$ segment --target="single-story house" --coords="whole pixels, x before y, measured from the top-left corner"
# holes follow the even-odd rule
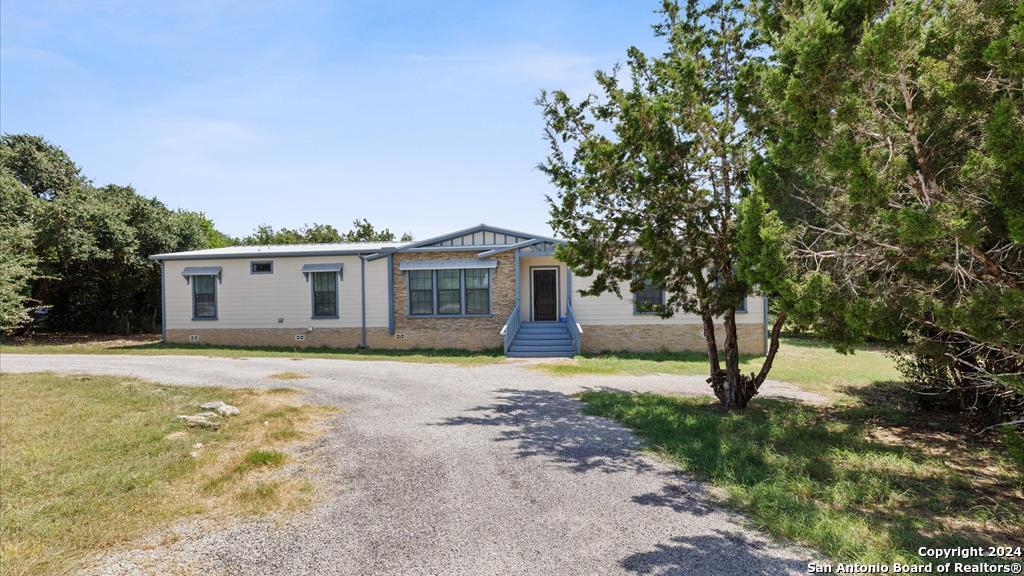
[[[583,297],[578,292],[590,284],[590,277],[576,277],[553,253],[560,240],[483,224],[421,241],[257,246],[242,246],[152,255],[162,270],[163,341],[169,342],[251,346],[409,348],[503,349],[509,356],[570,356],[577,352],[705,350],[700,317],[683,313],[663,320],[655,311],[667,295],[655,286],[621,298],[612,293]],[[748,295],[742,313],[737,314],[739,345],[743,353],[765,352],[766,299]]]

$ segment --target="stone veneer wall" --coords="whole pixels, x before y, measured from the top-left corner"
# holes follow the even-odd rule
[[[702,325],[660,324],[635,324],[633,325],[583,325],[583,336],[582,347],[583,351],[592,353],[614,351],[653,352],[706,351],[706,346],[702,333]],[[762,324],[737,324],[737,330],[740,352],[746,354],[764,354],[764,328]],[[721,347],[724,340],[724,327],[718,325],[716,329],[716,339]]]
[[[174,343],[190,343],[189,336],[194,335],[199,336],[199,344],[242,346],[294,347],[299,348],[311,347],[356,348],[361,344],[361,328],[314,328],[311,332],[301,328],[275,328],[229,329],[207,328],[169,329],[167,334],[168,341]],[[386,328],[371,328],[367,327],[367,341],[371,347],[374,341],[380,342],[390,340]],[[303,341],[296,340],[297,335],[304,336]]]
[[[474,253],[465,251],[447,252],[421,252],[397,253],[393,256],[394,264],[393,268],[395,331],[389,342],[369,342],[370,347],[391,348],[453,348],[475,350],[501,347],[503,342],[500,331],[515,305],[515,284],[514,253],[510,251],[496,255],[497,267],[492,270],[491,299],[492,310],[490,316],[440,318],[409,316],[408,311],[408,295],[405,275],[398,269],[402,261],[463,259],[476,257]]]

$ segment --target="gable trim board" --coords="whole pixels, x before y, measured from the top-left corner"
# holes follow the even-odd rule
[[[483,224],[416,242],[240,247],[151,255],[161,266],[162,339],[169,342],[188,342],[197,335],[199,343],[274,346],[310,346],[390,348],[501,348],[500,330],[518,302],[521,321],[531,321],[532,268],[545,267],[557,269],[556,323],[566,316],[570,306],[583,331],[583,351],[675,351],[704,349],[700,318],[686,313],[668,319],[634,314],[631,294],[582,297],[578,291],[589,286],[593,278],[575,275],[553,255],[560,240]],[[412,316],[409,312],[405,274],[411,270],[490,269],[490,315]],[[186,272],[218,274],[218,319],[193,322],[191,315],[191,295],[185,282],[166,282],[166,277],[187,276]],[[750,296],[747,314],[737,314],[741,352],[762,353],[767,342],[767,298]],[[338,275],[338,318],[312,319],[312,290],[306,277],[310,272],[336,271]],[[273,274],[250,274],[251,259],[273,263]]]

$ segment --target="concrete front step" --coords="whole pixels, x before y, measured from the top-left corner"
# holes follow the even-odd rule
[[[522,323],[509,349],[508,356],[513,357],[572,357],[575,353],[575,348],[565,323]]]
[[[516,340],[546,341],[550,340],[571,339],[571,336],[566,332],[553,332],[527,333],[519,332],[516,336]]]
[[[513,342],[509,349],[518,352],[528,352],[532,351],[537,352],[551,351],[564,352],[573,352],[572,340],[565,342],[559,342],[555,344],[533,344],[526,342]]]
[[[547,352],[554,352],[571,355],[575,352],[575,348],[571,340],[565,340],[546,342],[542,343],[521,341],[517,339],[510,347],[510,352],[532,353]]]
[[[572,351],[568,352],[515,352],[510,350],[506,355],[507,357],[520,358],[538,358],[561,357],[571,357],[575,354]]]
[[[520,325],[521,328],[553,327],[560,327],[564,328],[566,326],[566,322],[522,322]]]
[[[566,324],[563,322],[549,321],[524,321],[520,323],[521,327],[549,326],[563,326]]]
[[[513,342],[521,342],[543,344],[548,344],[560,341],[571,341],[571,337],[568,335],[561,335],[552,337],[540,338],[531,337],[527,336],[517,335]]]

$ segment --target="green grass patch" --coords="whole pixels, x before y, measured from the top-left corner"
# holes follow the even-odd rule
[[[1024,515],[1024,482],[1006,457],[984,445],[963,446],[963,439],[889,422],[890,411],[863,407],[826,407],[758,398],[744,413],[722,411],[714,400],[606,391],[588,391],[581,394],[589,414],[613,418],[635,431],[654,453],[673,462],[693,476],[710,482],[716,494],[749,516],[763,530],[814,546],[835,560],[866,562],[918,562],[918,546],[1000,545],[1024,539],[1020,518]]]
[[[253,449],[246,454],[242,463],[239,467],[239,470],[247,470],[264,467],[277,467],[283,465],[287,458],[285,453],[275,450]]]
[[[891,381],[899,377],[891,358],[880,351],[866,348],[859,349],[852,354],[840,354],[825,344],[811,340],[791,337],[783,338],[769,378],[793,384],[805,390],[821,394],[832,399],[841,398],[845,389],[863,387],[879,381]],[[708,373],[707,355],[702,352],[683,352],[679,353],[609,353],[579,356],[572,362],[552,364],[538,364],[533,368],[560,376],[629,374],[634,375],[656,374],[704,375]],[[759,355],[746,355],[741,358],[741,370],[746,373],[759,371],[763,358]]]
[[[123,377],[4,373],[0,377],[0,563],[5,574],[39,575],[72,572],[83,558],[131,542],[143,534],[185,516],[196,514],[230,514],[274,510],[277,504],[289,507],[296,501],[297,482],[277,482],[274,497],[261,496],[253,483],[271,481],[259,477],[260,471],[281,464],[285,455],[272,446],[310,437],[324,408],[282,402],[295,402],[286,395],[232,389],[166,386]],[[219,430],[189,429],[171,419],[176,415],[199,412],[199,403],[219,399],[239,407],[243,414],[223,419]],[[233,473],[213,492],[202,490],[206,483],[239,465],[255,471],[251,474]],[[261,498],[260,506],[243,505],[250,490],[250,500]],[[287,414],[287,418],[269,418],[268,413]]]
[[[315,348],[244,347],[197,344],[181,344],[153,342],[141,343],[128,343],[116,341],[73,344],[37,344],[29,343],[7,344],[0,346],[0,354],[18,353],[25,354],[118,354],[141,355],[186,355],[235,358],[264,357],[285,357],[297,359],[317,358],[351,360],[382,360],[425,363],[442,363],[466,366],[493,364],[505,360],[501,350],[472,351],[452,349],[370,350],[349,350],[323,347]]]

